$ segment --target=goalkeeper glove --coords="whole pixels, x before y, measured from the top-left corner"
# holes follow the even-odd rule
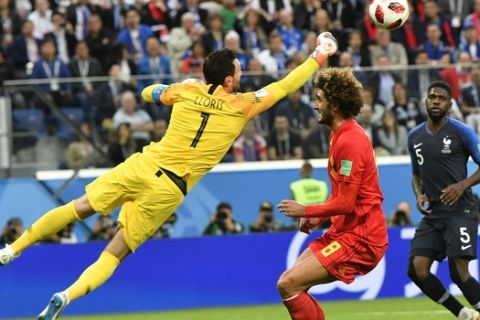
[[[336,40],[330,32],[323,32],[317,37],[316,42],[317,46],[310,56],[313,58],[321,65],[326,59],[336,53],[337,49],[338,49],[338,45]]]

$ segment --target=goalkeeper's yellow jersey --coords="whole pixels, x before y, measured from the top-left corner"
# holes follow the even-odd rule
[[[240,133],[247,121],[268,108],[287,95],[297,90],[311,77],[318,67],[318,63],[310,58],[283,79],[254,92],[231,94],[226,92],[222,86],[217,86],[211,95],[209,93],[210,85],[199,83],[178,83],[170,85],[160,96],[161,102],[166,105],[173,105],[170,122],[166,133],[160,142],[153,142],[144,148],[143,153],[145,158],[154,162],[157,166],[171,171],[184,179],[187,183],[188,191],[210,170],[222,159]]]

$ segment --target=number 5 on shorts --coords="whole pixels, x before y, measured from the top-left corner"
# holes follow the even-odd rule
[[[340,243],[336,241],[334,241],[327,246],[325,247],[321,250],[321,254],[325,257],[327,257],[329,256],[340,249],[342,247]]]

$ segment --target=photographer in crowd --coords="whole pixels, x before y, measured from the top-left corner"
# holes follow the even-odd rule
[[[115,222],[110,216],[106,216],[100,215],[97,220],[95,224],[94,229],[92,233],[89,238],[90,241],[101,241],[108,240],[112,239],[116,232],[116,226]]]
[[[23,232],[23,224],[21,219],[16,217],[13,217],[8,220],[6,225],[0,237],[0,244],[7,244],[11,243],[17,239]]]
[[[408,202],[404,201],[399,203],[398,203],[395,211],[391,216],[388,223],[390,227],[401,226],[413,226],[413,222],[411,220],[411,208]]]
[[[273,206],[269,201],[263,201],[260,207],[258,218],[255,223],[251,224],[249,227],[249,231],[252,233],[268,233],[277,232],[282,229],[282,223],[275,221],[273,210]]]
[[[218,235],[235,234],[239,234],[244,233],[244,228],[242,224],[234,220],[233,215],[233,211],[232,207],[229,203],[225,202],[221,202],[217,207],[215,214],[212,216],[212,220],[206,228],[203,233],[203,235]]]

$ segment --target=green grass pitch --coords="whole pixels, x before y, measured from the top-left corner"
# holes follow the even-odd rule
[[[323,302],[322,306],[326,314],[326,319],[333,320],[420,320],[452,320],[456,318],[447,311],[447,310],[426,298],[416,298],[412,299],[383,299],[368,301],[359,301]],[[77,317],[62,317],[62,319],[69,320],[161,320],[275,320],[286,320],[290,319],[285,308],[280,304],[223,308],[197,309],[178,311],[152,313],[130,314],[100,315]],[[465,303],[463,299],[460,300]]]

